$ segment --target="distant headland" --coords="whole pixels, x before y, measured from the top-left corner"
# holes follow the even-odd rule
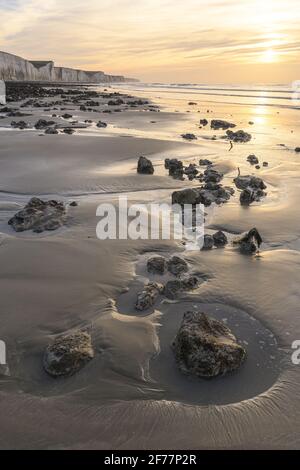
[[[108,75],[101,71],[87,71],[63,67],[56,67],[53,61],[31,61],[12,54],[0,51],[0,79],[10,81],[35,81],[58,82],[87,83],[99,83],[122,82],[137,82],[138,80],[131,78],[127,78],[120,75]]]

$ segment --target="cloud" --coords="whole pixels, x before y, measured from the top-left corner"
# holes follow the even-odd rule
[[[169,75],[171,69],[197,69],[200,77],[204,67],[211,71],[216,70],[227,61],[228,66],[235,64],[255,63],[262,51],[269,47],[277,50],[284,63],[294,63],[296,54],[300,52],[300,38],[299,27],[300,13],[298,0],[192,0],[100,0],[63,0],[21,0],[0,0],[1,26],[0,37],[1,49],[33,59],[52,59],[61,65],[84,67],[116,73],[129,73],[139,76],[141,71],[155,71],[158,81]]]

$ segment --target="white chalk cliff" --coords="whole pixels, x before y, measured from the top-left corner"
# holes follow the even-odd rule
[[[134,79],[126,78],[122,76],[108,75],[101,71],[86,71],[62,67],[56,67],[53,61],[30,61],[6,52],[0,52],[0,80],[33,81],[73,82],[100,83],[135,81]]]

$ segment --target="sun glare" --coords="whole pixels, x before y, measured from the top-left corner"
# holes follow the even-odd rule
[[[261,58],[261,62],[266,63],[272,63],[277,61],[278,59],[278,54],[272,49],[268,49],[263,52]]]

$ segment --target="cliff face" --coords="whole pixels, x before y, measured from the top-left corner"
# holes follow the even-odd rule
[[[0,80],[33,81],[75,82],[94,83],[101,83],[135,81],[134,79],[129,79],[122,76],[107,75],[101,71],[93,72],[89,71],[85,71],[62,67],[55,67],[54,62],[52,61],[29,61],[14,55],[0,51]]]

